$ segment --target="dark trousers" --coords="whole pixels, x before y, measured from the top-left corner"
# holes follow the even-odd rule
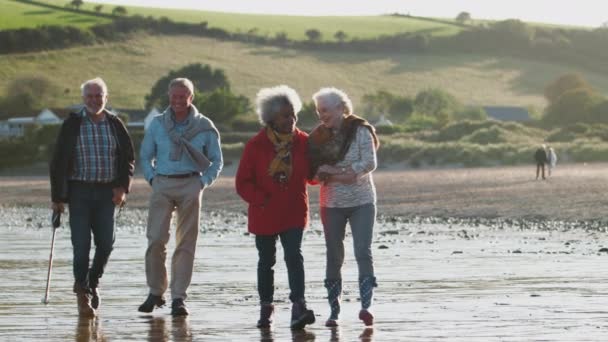
[[[542,179],[545,179],[545,163],[538,163],[537,161],[536,175],[536,179],[540,178],[539,177],[540,172],[542,169]]]
[[[304,290],[305,278],[302,252],[301,247],[303,232],[303,228],[294,228],[279,234],[273,235],[256,235],[255,241],[259,256],[257,272],[259,297],[262,303],[272,303],[274,291],[274,272],[273,268],[276,263],[276,241],[279,237],[283,247],[284,253],[284,259],[286,264],[288,275],[289,285],[291,293],[289,297],[292,302],[298,302],[304,300]]]
[[[100,184],[77,182],[70,182],[69,209],[69,220],[71,232],[71,238],[73,249],[73,271],[76,285],[84,289],[96,288],[107,263],[115,241],[114,224],[114,213],[115,207],[112,201],[112,187],[108,184]],[[91,247],[91,233],[93,234],[94,242],[96,247],[92,264],[89,270],[89,255]]]

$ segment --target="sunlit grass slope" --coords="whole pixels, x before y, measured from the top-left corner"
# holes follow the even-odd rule
[[[62,97],[55,98],[48,106],[65,106],[79,101],[78,86],[85,79],[100,76],[108,80],[112,105],[123,108],[143,108],[144,97],[156,81],[170,71],[191,63],[201,63],[224,69],[235,91],[252,99],[259,88],[285,83],[296,88],[306,102],[320,86],[338,86],[348,91],[357,106],[363,95],[382,89],[398,94],[413,96],[423,88],[438,87],[450,92],[465,104],[486,105],[511,105],[544,107],[543,90],[546,84],[565,72],[578,72],[602,92],[608,93],[608,80],[604,77],[567,66],[527,61],[519,59],[466,55],[437,56],[433,55],[411,55],[376,53],[360,54],[320,52],[306,52],[268,47],[258,47],[246,44],[185,36],[169,37],[142,36],[126,42],[74,48],[63,50],[28,54],[0,55],[0,94],[4,93],[10,81],[26,75],[42,75],[53,81],[59,88],[70,90]]]

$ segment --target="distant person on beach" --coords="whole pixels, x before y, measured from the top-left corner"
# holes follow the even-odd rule
[[[543,144],[535,151],[534,158],[536,162],[536,179],[538,180],[540,174],[542,169],[542,180],[546,179],[545,174],[545,164],[546,164],[548,160],[547,155],[546,146]]]
[[[554,147],[549,147],[547,151],[547,156],[548,162],[547,160],[548,170],[547,169],[549,178],[552,174],[552,172],[556,165],[557,161],[557,156],[553,148]]]
[[[115,241],[114,220],[115,207],[123,204],[130,189],[134,170],[134,154],[132,141],[124,124],[117,115],[106,109],[108,98],[108,87],[100,77],[83,82],[81,86],[82,96],[85,106],[81,111],[73,113],[63,122],[57,138],[55,150],[50,165],[50,176],[52,205],[53,211],[64,212],[64,203],[68,203],[69,211],[69,221],[73,251],[73,272],[75,279],[73,290],[76,294],[79,314],[85,317],[93,317],[100,304],[99,281],[103,274]],[[95,252],[91,266],[88,259],[91,247],[91,233],[94,239]]]
[[[248,205],[248,231],[255,235],[255,244],[258,251],[257,283],[260,300],[260,317],[257,323],[257,328],[266,328],[272,326],[274,309],[274,266],[276,262],[276,242],[278,238],[283,247],[288,276],[292,306],[291,315],[291,329],[302,329],[305,325],[314,323],[315,319],[313,311],[308,309],[305,300],[305,273],[301,247],[304,230],[308,223],[308,200],[307,185],[309,178],[309,164],[307,152],[307,134],[296,128],[297,114],[301,109],[302,105],[298,94],[290,87],[283,85],[275,87],[262,89],[257,93],[256,110],[263,127],[246,145],[237,172],[235,182],[237,192]]]
[[[138,311],[148,313],[165,304],[164,293],[168,288],[167,270],[165,264],[167,243],[169,239],[172,214],[176,211],[176,244],[171,263],[171,279],[169,284],[172,299],[171,314],[175,316],[184,316],[189,314],[185,302],[192,275],[197,239],[199,233],[201,204],[203,191],[215,181],[223,167],[223,160],[220,145],[220,135],[212,121],[198,111],[192,103],[194,92],[193,82],[185,78],[176,78],[170,82],[168,92],[170,105],[163,113],[152,120],[145,134],[140,151],[140,157],[145,178],[152,188],[152,193],[150,198],[147,228],[148,245],[145,256],[145,267],[149,295]]]
[[[339,325],[340,304],[342,289],[342,275],[341,270],[344,260],[344,243],[346,224],[350,224],[353,238],[354,250],[358,266],[361,307],[359,317],[366,326],[373,325],[374,317],[370,310],[373,297],[373,289],[377,286],[374,270],[371,246],[376,215],[376,191],[372,175],[377,166],[376,152],[379,144],[374,128],[365,120],[353,114],[353,106],[347,94],[337,88],[322,88],[313,97],[321,124],[310,133],[309,142],[312,168],[311,172],[321,182],[320,193],[320,211],[326,244],[326,277],[325,281],[331,313],[325,325],[329,327]]]

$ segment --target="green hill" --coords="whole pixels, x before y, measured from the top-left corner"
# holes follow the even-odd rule
[[[60,9],[47,8],[10,0],[1,0],[0,21],[0,30],[8,29],[31,28],[43,25],[68,25],[80,27],[87,27],[98,24],[109,22],[110,19],[103,18],[92,15],[71,12]],[[66,1],[60,4],[62,6],[68,1]],[[61,3],[57,1],[57,4]]]
[[[608,93],[608,81],[602,72],[593,72],[587,66],[597,67],[598,53],[588,60],[573,54],[577,50],[572,48],[562,55],[572,59],[550,59],[550,50],[538,49],[540,43],[548,44],[546,40],[529,40],[537,46],[536,52],[526,50],[530,33],[524,23],[507,23],[505,33],[515,29],[516,34],[508,36],[514,46],[496,50],[492,46],[479,50],[457,49],[466,37],[475,48],[478,41],[462,34],[446,39],[439,38],[438,48],[418,51],[402,48],[390,53],[394,45],[386,44],[382,53],[371,47],[365,52],[345,51],[341,48],[327,49],[306,47],[293,49],[191,36],[130,34],[97,45],[35,53],[0,55],[0,98],[10,83],[20,77],[41,75],[51,80],[63,95],[50,101],[49,107],[64,106],[80,101],[77,88],[82,80],[100,75],[107,80],[111,88],[113,105],[122,108],[143,108],[144,97],[156,81],[170,71],[191,63],[201,63],[225,70],[236,92],[252,98],[260,87],[283,83],[295,86],[306,100],[320,86],[334,85],[346,89],[357,103],[363,95],[385,90],[396,94],[412,96],[424,88],[442,88],[466,105],[510,105],[544,107],[543,89],[550,81],[567,72],[579,73],[603,94]],[[242,33],[257,27],[256,36],[286,31],[290,38],[304,38],[304,31],[315,26],[324,32],[327,39],[332,39],[335,31],[341,28],[350,37],[372,37],[406,31],[430,33],[434,37],[464,32],[461,26],[431,19],[390,16],[362,17],[296,17],[218,13],[188,10],[174,10],[128,7],[129,15],[138,14],[158,17],[165,16],[181,22],[209,21],[209,25]],[[17,0],[1,0],[0,25],[20,27],[48,24],[68,24],[72,21],[84,26],[112,20],[92,13],[95,4],[86,2],[81,13],[62,9],[69,0],[39,0],[52,8],[27,3]],[[114,5],[103,4],[102,13],[110,13]],[[541,50],[543,59],[534,54]],[[521,32],[523,44],[517,40]],[[494,33],[489,38],[500,37]]]
[[[66,91],[64,96],[56,98],[48,105],[52,107],[69,105],[79,101],[78,86],[83,80],[97,76],[103,77],[109,84],[112,105],[122,108],[143,108],[144,98],[156,81],[170,71],[191,63],[201,63],[225,70],[235,91],[252,99],[259,88],[284,83],[295,87],[306,101],[321,86],[338,86],[348,91],[357,106],[363,95],[384,89],[394,93],[413,96],[421,89],[439,87],[453,94],[464,104],[489,105],[511,105],[545,107],[542,92],[546,84],[565,72],[578,72],[602,93],[608,93],[608,80],[601,75],[563,65],[527,61],[523,59],[491,57],[476,55],[413,55],[378,53],[353,53],[293,50],[186,36],[152,36],[140,35],[126,42],[73,48],[39,53],[0,55],[0,94],[4,94],[10,81],[28,75],[41,75],[51,80],[59,88]]]
[[[347,34],[347,39],[357,38],[364,39],[407,32],[432,34],[438,36],[454,35],[460,31],[461,27],[448,21],[444,22],[431,19],[388,16],[319,17],[301,16],[269,15],[239,14],[192,10],[167,9],[125,6],[128,15],[138,15],[157,18],[166,17],[176,22],[195,23],[207,22],[210,27],[221,28],[229,32],[253,32],[257,35],[263,35],[274,36],[280,32],[286,33],[289,38],[295,40],[306,40],[305,30],[316,29],[322,32],[322,40],[335,41],[334,35],[339,29]],[[1,0],[9,5],[0,13],[0,29],[6,29],[24,27],[33,27],[44,24],[67,25],[73,25],[64,18],[74,16],[72,22],[87,26],[106,21],[109,19],[66,12],[62,15],[60,9],[50,9],[30,4],[19,3],[12,0]],[[70,0],[37,0],[37,2],[63,7]],[[96,3],[85,1],[81,9],[93,13]],[[109,4],[98,4],[103,6],[100,13],[110,14],[115,5]]]

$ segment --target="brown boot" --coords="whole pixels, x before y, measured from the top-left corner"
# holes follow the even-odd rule
[[[87,290],[82,289],[78,289],[76,292],[79,315],[83,317],[88,317],[90,318],[95,317],[95,309],[91,305],[91,299],[90,295]]]

